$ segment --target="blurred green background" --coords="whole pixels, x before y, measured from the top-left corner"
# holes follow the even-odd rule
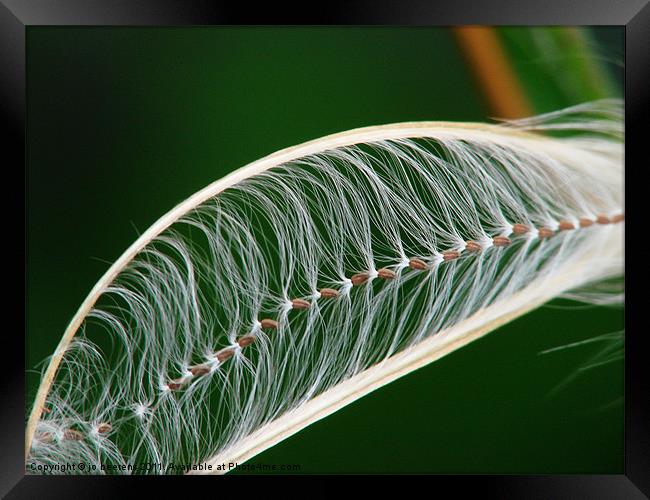
[[[27,31],[28,90],[26,398],[30,406],[39,383],[40,362],[52,353],[67,324],[95,282],[138,235],[174,205],[219,177],[269,153],[310,139],[356,127],[409,120],[485,121],[491,114],[449,28],[83,28],[29,27]],[[555,301],[443,359],[369,395],[251,460],[250,464],[297,464],[301,472],[558,473],[621,473],[623,469],[623,361],[617,361],[586,371],[556,394],[548,393],[604,346],[599,342],[540,356],[542,350],[623,329],[623,310]],[[606,95],[620,95],[622,87],[623,31],[619,28],[596,28],[588,33],[586,46],[562,46],[561,32],[507,28],[498,32],[537,113]],[[601,65],[606,79],[596,88],[587,76],[591,59]],[[540,44],[546,36],[557,41]]]

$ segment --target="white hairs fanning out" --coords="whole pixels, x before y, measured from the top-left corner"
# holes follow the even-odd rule
[[[601,101],[530,119],[496,125],[433,122],[397,124],[353,130],[284,150],[254,163],[205,188],[164,216],[137,240],[96,285],[71,322],[45,373],[26,430],[27,473],[170,473],[169,464],[211,464],[241,462],[373,390],[443,356],[560,294],[595,302],[622,300],[622,293],[592,286],[623,274],[623,131],[621,102]],[[88,463],[84,471],[64,470],[61,464]]]

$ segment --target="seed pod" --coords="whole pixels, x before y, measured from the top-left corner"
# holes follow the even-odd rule
[[[624,214],[617,214],[610,218],[610,221],[613,223],[618,223],[624,221]]]
[[[603,215],[599,215],[596,220],[597,223],[603,225],[608,224],[610,223],[610,219],[607,216]]]
[[[591,226],[594,224],[594,221],[590,219],[586,218],[582,218],[579,220],[579,224],[581,228],[583,228]]]

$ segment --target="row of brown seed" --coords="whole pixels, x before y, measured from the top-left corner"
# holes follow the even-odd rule
[[[190,383],[192,379],[209,373],[212,369],[213,363],[205,363],[189,367],[189,375],[170,381],[166,386],[171,390],[177,390]],[[605,225],[624,221],[624,213],[610,217],[600,215],[594,220],[587,218],[578,219],[578,227],[585,228],[597,224]],[[221,364],[236,355],[237,346],[230,346],[219,350],[213,358]],[[370,279],[370,273],[363,272],[353,275],[350,279],[353,286],[361,286]],[[63,440],[76,441],[82,440],[84,436],[81,432],[73,429],[66,429],[63,434]],[[408,265],[411,269],[424,271],[428,269],[429,265],[421,259],[411,258]],[[255,334],[247,334],[237,340],[238,348],[243,349],[255,342]],[[387,267],[377,270],[377,277],[382,279],[389,280],[395,279],[396,273]],[[339,291],[332,288],[322,288],[319,292],[321,298],[329,299],[339,297]],[[306,300],[297,298],[291,301],[292,308],[299,310],[309,309],[312,305]],[[530,227],[521,223],[517,223],[512,226],[512,235],[522,235],[531,231]],[[497,247],[505,247],[511,244],[511,239],[505,236],[497,236],[492,238],[493,245]],[[259,322],[262,329],[277,329],[279,325],[277,321],[266,317]],[[539,227],[537,231],[537,238],[544,239],[552,237],[556,232],[547,227]],[[483,249],[478,242],[470,240],[465,243],[465,250],[472,253],[478,253]],[[455,260],[460,257],[460,251],[449,250],[442,253],[443,261]],[[576,229],[575,224],[567,220],[561,220],[558,225],[558,231],[567,231]],[[112,429],[109,423],[101,423],[95,428],[98,434],[107,434]],[[41,432],[37,438],[42,442],[52,442],[54,438],[50,432]],[[47,413],[48,409],[44,406],[43,411]]]
[[[191,381],[193,377],[198,377],[209,373],[212,369],[213,363],[200,364],[189,368],[190,375],[173,380],[167,384],[170,390],[178,390]],[[617,223],[624,220],[624,216],[620,214],[612,217],[602,215],[593,220],[586,218],[579,219],[578,226],[584,228],[597,224]],[[218,351],[214,357],[220,364],[235,356],[237,346],[229,346]],[[371,276],[367,271],[353,275],[350,279],[353,286],[360,286],[367,282]],[[419,258],[411,258],[408,265],[411,269],[423,271],[429,269],[429,264]],[[318,292],[321,298],[329,299],[338,297],[341,292],[332,288],[323,288]],[[382,268],[377,271],[377,277],[386,280],[396,279],[396,272],[388,268]],[[239,348],[243,349],[255,342],[255,334],[248,334],[237,340]],[[517,223],[512,226],[512,234],[517,235],[522,235],[530,232],[531,228],[523,223]],[[505,247],[511,244],[511,239],[505,236],[497,236],[492,238],[493,245],[497,247]],[[309,309],[311,305],[306,299],[292,299],[291,304],[293,309]],[[537,231],[537,238],[544,239],[552,237],[556,232],[547,227],[539,227]],[[474,253],[479,253],[483,249],[478,242],[471,240],[465,243],[465,250]],[[456,250],[449,250],[442,253],[443,261],[450,261],[460,257],[461,252]],[[277,329],[278,321],[267,318],[260,321],[261,329]],[[575,224],[567,220],[561,220],[558,225],[558,231],[567,231],[576,229]]]

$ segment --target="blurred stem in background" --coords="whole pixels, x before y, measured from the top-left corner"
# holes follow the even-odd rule
[[[605,63],[610,62],[599,55],[598,44],[588,28],[574,27],[458,27],[453,30],[465,59],[471,68],[478,86],[494,118],[517,118],[550,111],[585,102],[604,98],[621,96],[622,78],[616,79]]]
[[[496,117],[512,119],[532,115],[532,107],[526,96],[512,65],[506,54],[494,28],[479,26],[456,27],[453,30],[462,52],[472,70],[475,79],[491,111]]]

